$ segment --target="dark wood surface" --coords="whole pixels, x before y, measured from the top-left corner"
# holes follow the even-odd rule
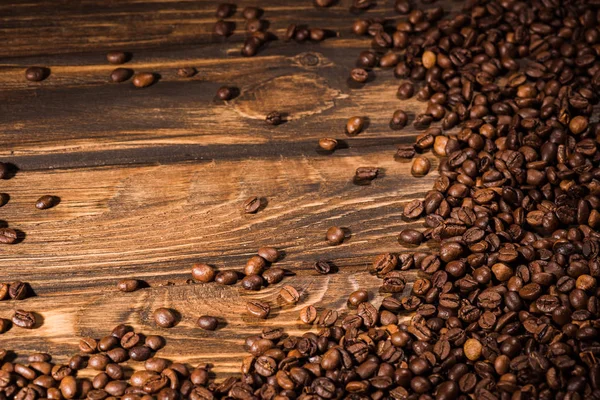
[[[244,35],[240,12],[230,19],[239,27],[227,41],[212,35],[215,1],[93,1],[4,2],[0,7],[0,160],[18,166],[16,177],[2,182],[2,191],[10,194],[10,202],[0,209],[0,220],[25,234],[21,243],[0,248],[0,281],[27,280],[37,295],[31,299],[0,302],[0,317],[9,318],[15,309],[35,311],[44,319],[40,328],[28,331],[14,327],[0,338],[0,347],[24,353],[47,350],[60,361],[77,352],[78,336],[102,337],[116,324],[127,323],[146,333],[162,333],[169,341],[161,355],[189,363],[212,362],[217,372],[238,372],[243,339],[268,325],[285,327],[293,334],[308,329],[298,321],[298,310],[309,304],[346,311],[346,296],[358,288],[368,289],[378,305],[378,280],[365,272],[375,255],[387,251],[407,251],[395,239],[400,230],[411,225],[401,218],[402,205],[428,191],[437,173],[419,179],[410,176],[410,164],[394,161],[395,145],[411,143],[417,133],[410,126],[400,132],[388,129],[391,113],[399,107],[413,115],[425,107],[418,100],[400,101],[395,97],[398,81],[390,70],[375,70],[376,79],[359,88],[348,84],[347,77],[359,52],[369,47],[370,40],[349,34],[350,25],[358,16],[349,12],[349,1],[343,0],[330,9],[315,9],[309,0],[274,0],[263,4],[271,32],[281,35],[292,21],[337,31],[339,35],[320,44],[272,42],[251,59],[238,54]],[[265,244],[284,250],[285,258],[276,265],[292,270],[297,275],[257,293],[248,293],[238,286],[187,284],[193,262],[207,262],[221,269],[241,270],[246,260]],[[105,61],[105,51],[119,49],[134,54],[125,67],[160,74],[160,82],[143,89],[107,82],[112,66]],[[150,316],[154,309],[163,306],[175,308],[182,314],[182,322],[171,330],[156,329]],[[274,308],[267,322],[249,318],[244,314],[244,300],[265,298]],[[379,166],[384,174],[367,187],[351,183],[356,167]],[[352,235],[342,246],[330,247],[324,241],[325,230],[333,224],[347,228]],[[344,135],[345,120],[354,114],[370,118],[367,130],[354,138]],[[126,295],[116,291],[115,283],[126,276],[146,280],[150,287]],[[297,306],[284,306],[276,296],[282,284],[291,284],[302,293]],[[255,215],[241,214],[240,205],[250,194],[266,198],[269,204]],[[35,84],[24,79],[24,69],[34,64],[52,69],[49,79]],[[196,318],[209,313],[224,321],[217,332],[204,332],[194,326]],[[317,140],[327,135],[342,140],[344,147],[329,155],[318,151]],[[215,91],[224,84],[240,87],[240,97],[225,103],[214,100]],[[317,259],[333,260],[340,270],[336,275],[317,275],[310,265]],[[276,128],[265,124],[264,116],[273,109],[290,114],[290,121]],[[34,208],[35,200],[45,193],[61,197],[57,207],[43,211]],[[363,15],[396,18],[388,0]],[[199,73],[190,79],[177,77],[176,69],[193,65]],[[253,3],[239,1],[239,9]],[[431,156],[434,170],[438,160]]]

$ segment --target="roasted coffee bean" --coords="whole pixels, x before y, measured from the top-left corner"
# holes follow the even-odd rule
[[[328,327],[334,325],[338,318],[338,314],[337,311],[330,309],[326,310],[324,310],[320,315],[317,321],[317,325],[322,326]]]
[[[356,169],[355,176],[355,181],[362,182],[367,181],[371,181],[377,178],[377,177],[379,173],[379,169],[375,167],[360,167]]]
[[[257,291],[260,290],[263,285],[263,280],[262,276],[258,275],[247,275],[242,279],[241,284],[244,289],[249,290]]]
[[[110,75],[110,79],[112,82],[119,83],[124,82],[128,80],[133,76],[134,72],[132,69],[124,68],[117,68],[112,71]]]
[[[182,67],[177,70],[177,75],[180,77],[184,78],[188,78],[192,77],[197,74],[197,70],[193,67]]]
[[[270,308],[269,304],[261,301],[250,301],[246,303],[246,308],[248,312],[251,316],[256,317],[262,319],[266,319],[270,312]]]
[[[213,29],[213,33],[219,36],[227,37],[231,35],[233,32],[233,27],[231,23],[226,21],[219,20],[214,24]]]
[[[411,169],[411,174],[416,177],[424,176],[428,174],[431,167],[431,164],[428,158],[423,156],[419,156],[414,159]]]
[[[271,268],[267,270],[262,274],[262,275],[265,281],[269,284],[275,284],[281,282],[286,274],[286,271],[282,269],[278,268]]]
[[[216,17],[221,19],[231,17],[235,11],[236,7],[235,4],[226,3],[222,3],[217,6],[217,8],[215,14]]]
[[[48,195],[44,195],[37,200],[35,206],[38,209],[42,210],[54,207],[58,202],[58,198],[56,196]]]
[[[260,18],[262,11],[260,8],[252,6],[248,6],[250,7],[245,7],[242,11],[242,16],[247,20]]]
[[[344,241],[345,237],[345,233],[343,229],[339,227],[335,226],[333,226],[328,229],[326,233],[326,239],[329,245],[338,245],[342,243]]]
[[[266,116],[265,120],[267,124],[276,126],[281,124],[284,122],[284,118],[282,114],[276,111],[273,111],[266,115]]]
[[[126,292],[132,292],[138,289],[140,284],[139,280],[133,279],[122,279],[124,280],[120,280],[117,284],[117,288],[119,291]]]
[[[331,265],[328,261],[320,260],[313,265],[315,270],[319,273],[322,274],[328,274],[332,272],[332,267]]]
[[[261,206],[261,199],[255,196],[252,196],[248,198],[243,202],[242,207],[243,211],[248,214],[251,213],[256,213],[259,209]]]
[[[267,263],[265,259],[258,255],[257,255],[250,258],[246,263],[244,270],[245,275],[260,275],[266,269]]]
[[[192,275],[193,279],[203,283],[207,283],[211,282],[215,279],[216,273],[213,267],[207,264],[202,263],[198,263],[193,265],[192,270]]]
[[[391,119],[389,124],[390,128],[394,130],[398,130],[401,129],[405,127],[408,121],[408,115],[402,110],[396,110],[393,115]],[[413,150],[413,154],[414,156],[414,152]]]
[[[218,319],[212,316],[205,315],[198,318],[197,323],[198,327],[205,330],[212,331],[216,330],[218,325]]]
[[[128,61],[128,54],[124,52],[116,51],[112,51],[107,53],[106,57],[107,61],[111,64],[122,64]]]
[[[351,79],[356,82],[360,83],[364,83],[368,80],[369,74],[365,69],[361,68],[355,68],[351,70],[350,75]]]
[[[222,285],[232,285],[238,282],[238,273],[234,271],[221,271],[215,275],[215,282]]]
[[[21,310],[16,310],[13,315],[12,319],[12,323],[16,326],[22,328],[29,329],[33,329],[36,325],[37,319],[34,313]]]
[[[404,207],[403,211],[403,215],[407,218],[414,219],[419,218],[422,214],[424,210],[423,202],[420,200],[413,200]]]
[[[30,292],[28,284],[20,281],[10,282],[8,293],[10,298],[14,300],[22,300],[28,297]]]
[[[310,305],[303,308],[300,312],[300,319],[303,323],[308,324],[313,324],[317,317],[317,312],[314,306]]]
[[[399,86],[397,93],[398,98],[402,100],[406,100],[411,98],[414,94],[414,86],[413,84],[409,82],[405,82]]]
[[[411,245],[420,245],[424,241],[424,237],[422,233],[414,229],[406,229],[401,231],[398,239],[401,243]]]
[[[347,122],[346,126],[346,130],[347,134],[352,135],[356,135],[360,133],[363,129],[365,125],[365,118],[356,116],[355,117],[351,117]]]
[[[298,302],[300,297],[300,296],[297,290],[293,287],[289,285],[285,285],[287,286],[283,286],[279,293],[279,295],[286,303],[290,304],[294,304]]]
[[[217,98],[223,101],[227,101],[232,99],[234,96],[234,89],[230,87],[226,86],[224,86],[219,88],[216,94]]]
[[[132,82],[135,87],[142,88],[147,87],[153,84],[157,81],[157,77],[158,76],[153,73],[138,73],[133,76]]]
[[[321,138],[323,139],[319,139],[319,145],[322,149],[328,151],[332,152],[331,151],[335,150],[338,145],[338,141],[336,139],[332,138]]]
[[[37,67],[31,67],[27,68],[25,72],[25,76],[27,80],[33,82],[37,82],[45,80],[50,74],[50,70],[47,68],[43,67],[39,67],[35,66]]]
[[[176,312],[171,309],[162,307],[157,309],[153,312],[153,315],[156,325],[163,328],[170,328],[176,325],[178,320]]]

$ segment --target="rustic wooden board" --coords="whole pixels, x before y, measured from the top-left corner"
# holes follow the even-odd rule
[[[375,298],[379,281],[364,271],[375,255],[385,251],[406,251],[395,240],[399,230],[411,225],[400,218],[403,204],[429,191],[436,174],[417,179],[410,176],[410,164],[393,161],[395,145],[413,142],[416,133],[411,127],[392,132],[387,125],[394,108],[403,108],[411,114],[419,113],[425,104],[395,99],[398,82],[390,71],[376,71],[376,80],[358,88],[348,84],[347,76],[359,51],[369,46],[369,39],[350,36],[349,25],[357,16],[349,13],[347,0],[326,11],[314,9],[309,1],[270,0],[264,14],[274,32],[281,34],[292,20],[339,31],[339,37],[317,45],[274,42],[252,59],[240,57],[241,29],[226,42],[211,35],[215,2],[204,1],[98,1],[1,4],[0,31],[4,43],[0,51],[0,160],[13,163],[20,169],[14,178],[2,182],[1,191],[11,194],[10,202],[0,209],[0,220],[25,234],[21,243],[0,248],[0,281],[22,280],[30,282],[37,296],[23,301],[0,302],[0,317],[8,318],[16,308],[36,311],[43,319],[42,327],[29,331],[15,328],[0,337],[0,347],[24,352],[49,351],[60,361],[75,353],[79,335],[103,336],[117,323],[128,323],[147,333],[161,333],[169,339],[162,355],[190,363],[213,362],[217,372],[236,372],[243,351],[242,339],[267,325],[284,326],[297,334],[307,328],[298,322],[298,310],[308,304],[345,310],[346,295],[359,287],[368,289]],[[241,270],[247,259],[262,245],[273,245],[286,253],[279,265],[298,274],[256,294],[237,287],[187,284],[193,262],[204,261],[223,269]],[[129,68],[161,74],[158,84],[138,90],[129,83],[110,84],[106,78],[113,68],[103,58],[108,49],[122,49],[134,52]],[[156,329],[150,319],[153,308],[169,306],[182,312],[182,323],[168,331]],[[270,320],[258,321],[243,314],[245,299],[263,298],[275,305]],[[352,184],[353,171],[360,166],[382,167],[383,175],[367,187]],[[349,228],[352,237],[341,246],[331,247],[324,242],[324,231],[333,224]],[[366,131],[351,139],[344,134],[345,121],[351,115],[365,115],[371,120]],[[146,280],[151,287],[129,294],[117,293],[114,283],[127,276]],[[293,284],[302,294],[301,302],[295,307],[280,304],[276,293],[283,284]],[[23,70],[30,65],[50,66],[53,75],[41,83],[25,82]],[[240,203],[251,194],[266,198],[269,204],[256,215],[241,214]],[[194,326],[195,319],[206,312],[226,321],[217,332],[204,332]],[[333,260],[340,268],[339,274],[324,276],[314,273],[310,264],[318,259]],[[215,90],[225,83],[241,88],[240,97],[225,103],[214,100]],[[330,155],[317,150],[317,140],[325,135],[343,139],[343,147]],[[264,116],[273,109],[289,113],[292,120],[278,127],[266,126]],[[41,212],[32,206],[42,194],[60,195],[60,205]],[[177,77],[176,68],[192,65],[200,72],[190,80]],[[367,12],[368,16],[392,15],[390,0]],[[242,26],[239,13],[232,20]]]

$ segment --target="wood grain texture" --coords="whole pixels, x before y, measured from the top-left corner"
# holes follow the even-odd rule
[[[147,333],[162,333],[169,339],[162,356],[192,363],[214,362],[217,372],[236,373],[243,351],[243,339],[268,325],[282,326],[297,334],[307,328],[298,322],[298,309],[309,304],[346,310],[346,296],[358,287],[369,289],[377,304],[379,279],[366,274],[366,266],[382,251],[407,251],[395,239],[402,228],[421,225],[402,220],[402,205],[429,190],[437,173],[419,179],[410,176],[410,164],[394,162],[395,145],[411,143],[417,133],[412,127],[392,132],[387,125],[394,110],[400,107],[413,116],[424,108],[423,103],[395,99],[398,82],[391,71],[375,70],[376,79],[359,88],[348,84],[347,77],[358,53],[369,46],[369,40],[348,34],[350,24],[358,17],[348,12],[349,2],[343,1],[329,10],[316,10],[309,1],[269,1],[264,16],[279,35],[291,21],[339,31],[339,37],[317,44],[271,43],[254,58],[240,57],[241,30],[225,41],[213,37],[214,1],[127,1],[37,2],[0,5],[0,33],[4,39],[0,54],[0,160],[13,163],[19,169],[13,179],[2,181],[1,191],[11,194],[10,202],[0,209],[0,220],[25,234],[21,243],[0,248],[0,281],[29,281],[37,297],[0,303],[0,317],[8,318],[16,308],[35,311],[44,319],[41,327],[31,331],[15,328],[0,337],[0,346],[22,352],[49,351],[62,361],[77,351],[78,336],[103,336],[117,323],[128,323]],[[187,284],[193,262],[204,261],[223,269],[241,270],[246,260],[262,245],[273,245],[286,253],[278,265],[297,274],[256,294],[235,286]],[[130,83],[107,83],[112,66],[103,59],[107,49],[132,50],[133,58],[125,67],[161,74],[158,84],[136,90]],[[162,305],[180,310],[183,321],[170,331],[158,330],[151,321],[151,312]],[[244,301],[253,297],[267,300],[275,307],[267,322],[245,316]],[[351,182],[356,167],[377,165],[383,172],[370,186],[357,186]],[[325,230],[334,224],[350,229],[351,237],[341,246],[329,247],[324,240]],[[115,291],[116,280],[126,277],[142,278],[151,286],[127,295]],[[367,130],[354,138],[344,135],[345,121],[355,114],[369,117]],[[47,80],[35,84],[24,80],[24,69],[31,65],[47,65],[53,72]],[[291,284],[302,293],[298,306],[283,305],[276,295],[282,284]],[[255,215],[242,214],[239,206],[250,194],[266,198],[269,204]],[[201,314],[214,314],[224,322],[217,332],[203,332],[193,324]],[[333,260],[341,269],[336,275],[317,275],[310,265],[317,259]],[[227,103],[214,100],[215,91],[224,84],[238,86],[241,95]],[[317,140],[325,135],[340,139],[343,147],[328,155],[318,151]],[[43,212],[34,208],[35,200],[45,193],[61,197],[60,205]],[[276,127],[265,125],[264,116],[273,109],[288,113],[291,121]],[[365,16],[391,16],[391,1],[382,2]],[[190,80],[176,76],[177,67],[194,66],[200,72]],[[241,26],[240,13],[231,19]],[[238,2],[239,9],[251,3]]]

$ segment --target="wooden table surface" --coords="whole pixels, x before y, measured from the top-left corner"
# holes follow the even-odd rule
[[[346,81],[358,53],[369,46],[370,38],[351,35],[350,26],[357,16],[349,12],[350,1],[342,0],[330,9],[315,9],[310,0],[273,0],[262,3],[271,31],[281,36],[290,22],[335,30],[339,36],[319,44],[272,42],[254,58],[244,58],[238,53],[245,34],[239,11],[231,20],[237,24],[236,33],[225,41],[211,34],[216,3],[204,0],[114,0],[3,2],[0,6],[0,161],[14,163],[19,169],[14,178],[3,181],[1,191],[11,194],[9,203],[0,209],[0,220],[25,234],[21,243],[0,247],[0,281],[29,281],[37,296],[25,300],[0,302],[0,317],[9,318],[16,308],[40,313],[44,323],[37,330],[14,328],[0,337],[0,347],[21,352],[47,351],[60,361],[77,352],[78,336],[104,337],[115,324],[128,323],[147,334],[159,333],[169,341],[161,356],[191,363],[212,362],[217,372],[237,373],[243,352],[242,339],[268,325],[285,327],[293,334],[308,329],[298,321],[298,310],[309,304],[346,310],[345,300],[351,291],[364,287],[376,298],[380,281],[365,271],[376,254],[409,250],[398,245],[397,233],[409,224],[401,218],[402,205],[429,190],[437,173],[419,179],[410,176],[410,164],[394,161],[395,145],[412,143],[417,132],[410,126],[400,132],[388,129],[391,113],[399,107],[415,115],[425,107],[417,100],[401,101],[395,97],[398,81],[390,70],[377,70],[375,80],[358,89]],[[265,244],[284,250],[285,258],[276,265],[295,271],[296,275],[259,292],[247,292],[238,286],[187,284],[193,262],[207,262],[221,269],[241,270],[246,260]],[[134,57],[125,67],[161,74],[160,82],[140,90],[129,82],[117,84],[107,82],[112,68],[104,57],[108,50],[128,50]],[[150,313],[161,306],[176,308],[182,315],[181,323],[169,331],[155,327]],[[274,306],[267,322],[249,318],[243,311],[247,299],[264,299]],[[384,174],[367,187],[351,183],[356,167],[379,166]],[[348,228],[352,237],[340,246],[329,247],[323,239],[327,228],[336,225]],[[344,135],[345,120],[354,114],[370,118],[367,130],[354,138]],[[240,212],[241,202],[252,194],[268,199],[267,207],[252,216]],[[302,293],[297,306],[284,306],[276,296],[282,284],[291,284]],[[51,77],[36,84],[24,80],[24,69],[34,64],[52,68]],[[151,287],[127,294],[116,291],[117,280],[130,277],[146,280]],[[201,314],[212,314],[226,321],[217,332],[202,332],[194,323]],[[345,147],[329,155],[317,151],[318,138],[327,136],[342,139]],[[241,96],[225,104],[214,99],[216,89],[225,84],[240,87]],[[338,274],[323,276],[311,269],[316,259],[333,260],[339,267]],[[291,121],[276,127],[265,125],[264,116],[273,109],[289,113]],[[34,207],[35,200],[46,193],[61,197],[60,205],[42,212]],[[362,17],[395,16],[391,0],[385,0]],[[199,73],[190,79],[177,77],[176,69],[193,65]],[[238,1],[239,9],[255,3]]]

